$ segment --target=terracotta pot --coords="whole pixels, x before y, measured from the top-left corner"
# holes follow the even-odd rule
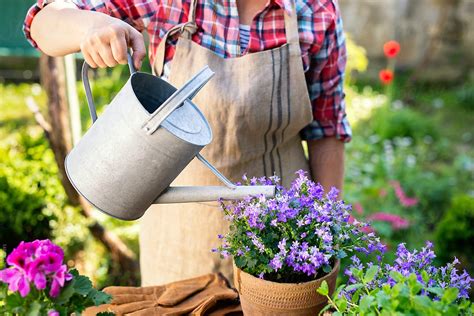
[[[240,295],[241,304],[244,315],[252,316],[265,315],[273,316],[288,315],[302,316],[317,315],[327,305],[327,299],[316,291],[324,279],[329,285],[330,294],[332,294],[335,288],[340,263],[338,260],[330,273],[319,279],[303,283],[280,283],[263,280],[249,274],[241,270],[234,265],[234,283]]]

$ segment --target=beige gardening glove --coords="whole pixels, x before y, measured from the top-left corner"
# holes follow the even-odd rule
[[[126,287],[114,286],[105,288],[104,291],[112,296],[112,303],[96,307],[88,308],[83,314],[88,316],[107,311],[113,312],[117,315],[234,315],[242,315],[237,292],[229,287],[224,277],[219,274],[210,274],[161,286],[139,287]]]

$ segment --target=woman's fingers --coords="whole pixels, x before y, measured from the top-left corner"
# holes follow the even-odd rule
[[[101,56],[98,52],[94,50],[89,52],[96,65],[101,68],[106,68],[107,66],[105,62],[103,60]]]
[[[99,49],[99,54],[102,59],[106,65],[106,66],[111,67],[112,67],[116,66],[119,62],[114,58],[111,46],[111,42],[109,45],[103,45],[102,48]]]
[[[89,53],[85,50],[81,50],[85,60],[90,67],[92,68],[96,68],[98,67],[96,63],[94,61]]]
[[[111,42],[111,51],[114,59],[117,63],[122,64],[127,64],[127,44],[125,36],[120,37],[116,38]]]
[[[100,67],[103,68],[108,67],[112,67],[118,64],[127,64],[127,51],[130,46],[133,50],[133,60],[135,68],[138,70],[140,69],[142,60],[146,55],[146,51],[144,41],[142,34],[132,27],[124,22],[113,18],[113,22],[99,27],[92,28],[86,36],[81,44],[81,50],[86,60],[92,68]]]
[[[146,56],[146,52],[144,40],[142,34],[136,30],[132,28],[129,34],[129,45],[132,49],[133,51],[133,61],[134,65],[137,70],[140,70],[143,58]]]

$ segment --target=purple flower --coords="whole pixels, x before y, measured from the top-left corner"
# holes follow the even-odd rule
[[[426,242],[426,246],[418,250],[409,251],[403,242],[397,246],[396,259],[390,264],[382,265],[381,272],[377,276],[373,283],[370,284],[371,289],[387,284],[393,287],[397,282],[389,277],[390,271],[395,271],[400,273],[405,276],[415,274],[419,282],[426,287],[457,288],[459,291],[458,298],[469,298],[468,294],[471,287],[471,283],[474,281],[465,270],[461,275],[455,267],[459,262],[456,258],[453,262],[439,268],[434,266],[433,262],[436,256],[433,250],[433,244],[430,242]],[[352,265],[346,269],[345,274],[349,276],[349,283],[356,283],[360,281],[352,274],[352,269],[363,270],[371,264],[363,265],[355,255],[352,259]],[[426,282],[422,276],[425,272],[429,278]],[[423,291],[424,295],[432,295],[427,291]],[[440,297],[434,296],[434,299],[440,299]],[[351,295],[347,292],[342,295]]]
[[[278,254],[270,261],[269,266],[275,271],[277,271],[282,268],[283,264],[283,262],[280,254]]]
[[[60,313],[58,311],[54,310],[49,310],[48,312],[48,316],[60,316]]]
[[[224,236],[218,236],[223,240],[218,252],[222,255],[223,251],[235,257],[245,256],[241,269],[256,276],[269,270],[280,271],[281,275],[287,275],[293,273],[303,273],[313,278],[323,270],[327,271],[328,266],[341,256],[341,248],[345,254],[357,251],[368,253],[380,251],[384,247],[376,236],[368,234],[363,231],[367,224],[350,221],[351,206],[338,199],[338,189],[332,188],[326,195],[322,186],[309,180],[306,171],[300,170],[288,189],[279,185],[276,177],[243,179],[251,185],[273,184],[277,187],[275,197],[267,198],[262,195],[254,196],[249,196],[237,201],[221,202],[224,213],[224,218],[229,221],[229,232]]]

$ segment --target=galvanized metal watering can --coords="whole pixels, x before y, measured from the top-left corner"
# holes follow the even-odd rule
[[[131,57],[127,56],[131,75],[127,82],[98,119],[88,79],[88,65],[84,63],[82,77],[93,124],[66,158],[65,167],[69,179],[77,191],[98,209],[114,217],[125,220],[133,220],[142,216],[151,204],[158,203],[173,203],[214,201],[219,198],[228,199],[238,199],[249,195],[262,194],[266,196],[274,196],[275,186],[235,186],[199,154],[200,150],[212,141],[212,131],[206,119],[198,108],[191,100],[214,74],[207,66],[181,87],[177,89],[159,77],[135,71]],[[177,187],[168,187],[171,183],[191,161],[195,156],[223,182],[226,186],[200,187],[189,186]]]

